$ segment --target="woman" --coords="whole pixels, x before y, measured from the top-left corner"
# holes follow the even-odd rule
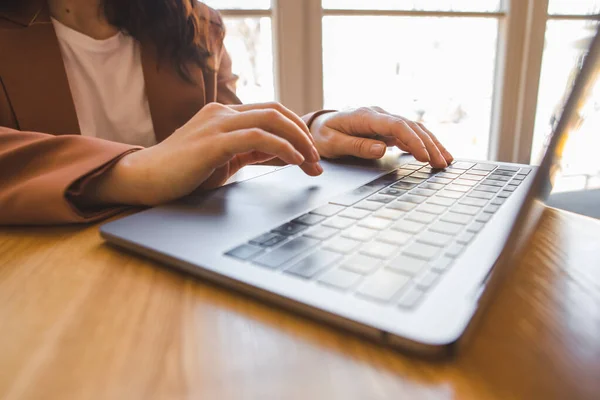
[[[437,167],[445,167],[453,158],[424,126],[374,108],[337,112],[321,111],[300,117],[277,103],[242,105],[234,90],[236,78],[231,71],[231,61],[223,45],[224,29],[219,13],[194,0],[2,0],[0,10],[0,224],[26,224],[88,222],[104,218],[119,211],[124,205],[157,205],[185,195],[198,188],[210,189],[219,186],[244,165],[279,159],[286,163],[299,165],[305,173],[314,176],[321,174],[320,158],[348,155],[374,159],[384,156],[386,145],[394,145]]]

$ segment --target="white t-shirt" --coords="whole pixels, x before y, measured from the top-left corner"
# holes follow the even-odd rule
[[[59,43],[82,135],[95,137],[128,144],[148,147],[157,144],[145,89],[139,44],[135,39],[123,33],[119,33],[105,40],[97,40],[74,30],[56,20],[52,19]]]

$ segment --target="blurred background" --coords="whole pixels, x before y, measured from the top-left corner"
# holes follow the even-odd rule
[[[537,164],[594,33],[600,8],[600,0],[204,0],[207,4],[222,11],[227,27],[226,45],[232,57],[234,72],[239,75],[238,92],[244,102],[279,101],[301,114],[321,108],[340,109],[364,105],[378,105],[390,111],[424,123],[459,157]],[[579,129],[571,133],[564,154],[560,177],[554,190],[558,192],[600,187],[600,87],[598,87],[585,109]]]

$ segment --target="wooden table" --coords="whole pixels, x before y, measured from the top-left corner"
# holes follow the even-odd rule
[[[219,287],[167,269],[155,263],[107,246],[99,237],[97,227],[0,228],[0,398],[7,399],[402,399],[436,398],[479,399],[600,399],[600,225],[599,221],[548,209],[521,265],[514,271],[477,329],[474,338],[456,359],[434,362],[412,358]]]

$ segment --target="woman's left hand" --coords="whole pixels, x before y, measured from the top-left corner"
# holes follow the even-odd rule
[[[354,110],[326,113],[315,119],[311,125],[311,132],[315,140],[317,149],[322,156],[329,158],[335,158],[348,155],[369,159],[377,159],[383,157],[387,146],[396,146],[404,151],[412,153],[417,160],[430,163],[435,168],[445,168],[453,161],[453,157],[438,140],[424,125],[396,115],[391,114],[378,107],[363,107]]]

